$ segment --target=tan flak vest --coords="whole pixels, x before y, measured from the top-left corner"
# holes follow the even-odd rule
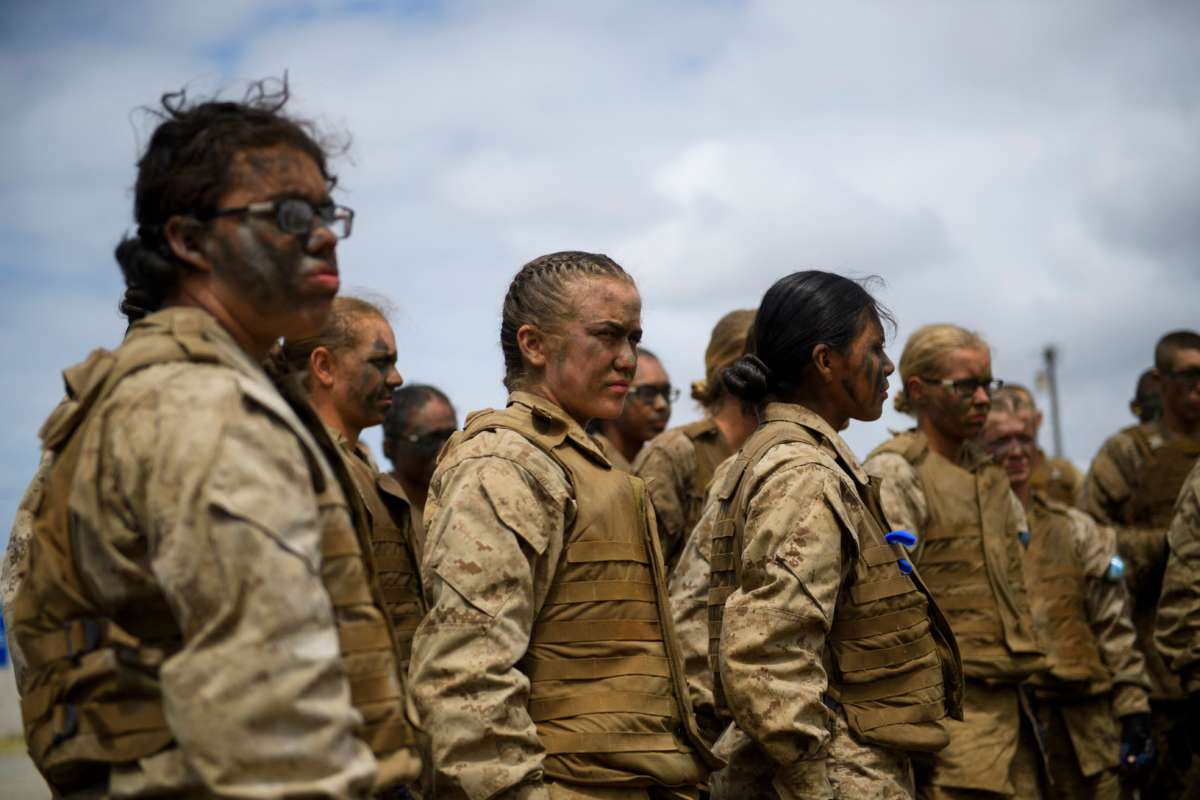
[[[855,532],[858,539],[850,574],[840,592],[823,658],[828,676],[827,705],[843,710],[849,730],[862,742],[908,751],[931,752],[944,748],[949,737],[940,721],[948,715],[961,720],[963,683],[961,662],[951,628],[915,570],[905,575],[898,566],[906,551],[885,541],[886,525],[873,481],[871,485],[857,485],[859,500],[866,506],[865,526]],[[774,405],[763,416],[763,423],[746,441],[717,492],[720,508],[712,540],[709,604],[710,662],[714,675],[714,697],[720,718],[730,718],[720,672],[719,648],[726,599],[740,586],[747,509],[758,484],[752,477],[754,467],[771,448],[788,442],[811,446],[810,464],[828,464],[819,453],[824,434]],[[839,458],[838,465],[848,476],[854,474]]]
[[[1035,635],[1022,565],[1021,545],[1016,536],[1010,485],[1005,471],[993,464],[984,464],[972,473],[931,451],[923,434],[913,431],[899,434],[872,453],[897,452],[913,465],[924,492],[930,518],[927,530],[919,533],[919,564],[924,580],[949,620],[961,650],[965,675],[969,678],[1016,684],[1046,667],[1045,658]]]
[[[673,568],[682,550],[683,544],[700,518],[709,485],[718,466],[733,453],[714,421],[707,418],[683,426],[680,430],[692,443],[695,456],[695,467],[692,477],[690,494],[687,500],[685,528],[675,553],[668,554],[668,569]]]
[[[1131,494],[1124,507],[1124,524],[1164,528],[1170,525],[1176,500],[1187,477],[1200,455],[1200,439],[1183,438],[1165,439],[1159,431],[1159,425],[1152,423],[1127,428],[1143,459],[1143,465]]]
[[[71,402],[63,402],[41,429],[42,446],[56,454],[34,522],[28,573],[18,590],[11,609],[12,632],[28,662],[22,674],[21,707],[25,736],[31,758],[58,794],[105,784],[109,765],[130,762],[174,746],[174,738],[164,718],[157,672],[161,664],[181,647],[181,633],[163,597],[109,614],[92,600],[74,565],[68,504],[71,486],[93,411],[124,378],[143,368],[170,362],[226,363],[222,350],[206,337],[205,324],[197,314],[166,310],[137,323],[116,352],[95,351],[88,360],[64,373]],[[247,381],[243,387],[296,433],[308,463],[324,526],[322,538],[323,578],[333,602],[343,658],[354,704],[367,722],[361,735],[380,760],[380,772],[408,781],[419,772],[419,759],[407,749],[415,737],[403,714],[403,692],[395,668],[391,632],[368,583],[367,566],[338,488],[323,465],[324,460],[309,433],[296,427],[282,398]]]
[[[360,455],[347,453],[344,443],[341,449],[348,471],[364,507],[374,565],[381,596],[390,617],[397,644],[397,651],[401,675],[406,675],[411,655],[413,635],[426,610],[422,594],[419,572],[420,553],[411,517],[412,509],[401,487],[391,476],[377,471],[372,464]]]
[[[1028,514],[1030,540],[1024,554],[1024,570],[1029,589],[1031,612],[1040,640],[1046,649],[1048,669],[1032,677],[1030,681],[1041,695],[1066,698],[1091,697],[1107,693],[1112,688],[1112,673],[1100,658],[1099,643],[1091,626],[1086,603],[1087,580],[1075,551],[1068,507],[1035,492]]]
[[[545,750],[545,774],[567,782],[638,785],[698,785],[720,764],[701,741],[688,701],[684,674],[668,604],[663,563],[642,481],[610,465],[582,430],[558,408],[519,392],[506,410],[481,411],[469,417],[464,430],[448,443],[440,470],[453,462],[454,445],[482,432],[502,429],[514,431],[551,457],[564,470],[576,507],[575,518],[565,537],[554,580],[533,624],[528,650],[517,667],[530,679],[529,712]]]

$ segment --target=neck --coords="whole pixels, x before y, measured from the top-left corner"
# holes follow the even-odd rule
[[[1011,488],[1025,509],[1028,510],[1031,504],[1032,498],[1032,489],[1028,480],[1019,484],[1010,482]]]
[[[739,449],[746,439],[756,428],[758,424],[757,415],[752,412],[746,413],[741,402],[737,399],[728,394],[724,394],[717,409],[710,417],[713,421],[727,445],[733,450]]]
[[[808,391],[806,386],[801,388],[790,402],[801,404],[818,415],[830,425],[834,431],[842,431],[847,427],[849,420],[849,415],[837,408],[835,403],[826,395]]]
[[[643,443],[624,435],[618,427],[611,421],[606,420],[600,423],[600,431],[626,460],[632,463]]]
[[[927,417],[923,416],[918,421],[918,430],[925,435],[931,450],[953,463],[957,463],[961,453],[964,440],[946,435],[934,426]]]
[[[407,499],[413,507],[422,513],[427,500],[428,494],[429,484],[422,482],[413,480],[401,474],[394,469],[391,474],[401,486]]]
[[[1193,438],[1200,438],[1200,420],[1190,422],[1184,419],[1169,408],[1165,408],[1162,419],[1163,425],[1167,432],[1172,435],[1180,437]]]
[[[350,425],[338,414],[331,398],[318,388],[310,393],[310,403],[318,415],[328,428],[342,435],[352,447],[358,444],[361,429]]]
[[[260,364],[264,362],[277,337],[268,337],[257,334],[246,328],[218,297],[203,284],[197,285],[184,282],[168,305],[201,308],[213,316],[235,341],[255,362]]]

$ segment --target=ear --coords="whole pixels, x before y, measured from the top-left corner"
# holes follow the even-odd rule
[[[811,356],[811,365],[822,381],[828,384],[833,382],[834,378],[833,371],[833,352],[826,343],[822,343],[814,346]]]
[[[1153,368],[1151,371],[1152,379],[1154,384],[1158,389],[1161,395],[1166,389],[1167,379],[1158,368]]]
[[[204,225],[193,217],[176,215],[169,218],[164,227],[164,237],[173,255],[194,269],[204,272],[212,271],[203,247],[205,230]]]
[[[539,370],[544,369],[549,358],[547,337],[545,333],[535,326],[526,323],[518,329],[516,336],[522,357],[529,366]]]
[[[908,379],[905,384],[905,391],[909,401],[914,407],[923,403],[927,398],[925,397],[926,387],[924,383],[919,377],[913,376]]]
[[[333,355],[329,349],[323,346],[317,346],[311,353],[309,359],[309,372],[313,380],[319,385],[327,389],[333,385],[334,381],[333,370],[334,370]]]

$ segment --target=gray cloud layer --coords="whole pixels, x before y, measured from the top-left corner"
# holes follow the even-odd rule
[[[36,461],[34,432],[61,392],[58,371],[97,345],[114,346],[124,328],[114,309],[122,286],[110,252],[129,222],[133,164],[150,122],[132,110],[179,86],[238,93],[245,80],[289,71],[298,112],[354,139],[339,167],[346,202],[359,212],[355,233],[340,252],[346,283],[385,293],[396,302],[402,370],[410,379],[442,385],[463,410],[502,401],[497,333],[500,301],[511,273],[532,255],[568,247],[607,251],[637,276],[644,297],[646,338],[679,385],[700,376],[703,345],[713,321],[729,308],[753,306],[773,280],[794,269],[819,268],[886,279],[879,296],[901,320],[894,360],[907,333],[926,321],[953,321],[981,331],[993,343],[996,375],[1030,383],[1044,343],[1061,347],[1066,455],[1085,465],[1106,435],[1131,421],[1124,405],[1161,332],[1198,325],[1200,218],[1200,13],[1192,3],[1032,2],[802,5],[793,3],[412,4],[390,13],[349,3],[231,2],[7,5],[0,29],[0,97],[8,110],[0,141],[1,305],[17,337],[2,358],[9,384],[0,431],[0,509],[8,518]],[[906,420],[889,412],[880,423],[852,426],[846,437],[861,455]]]

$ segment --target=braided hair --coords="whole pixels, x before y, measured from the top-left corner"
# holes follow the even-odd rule
[[[526,324],[545,330],[551,330],[574,314],[569,287],[578,280],[591,277],[615,278],[634,285],[634,281],[622,267],[606,255],[575,251],[564,251],[541,256],[525,264],[513,278],[504,300],[500,335],[505,367],[504,385],[509,392],[521,389],[526,370],[517,337],[518,330]]]
[[[282,145],[296,148],[312,158],[330,185],[335,181],[326,168],[327,151],[310,123],[285,116],[280,112],[290,96],[286,76],[281,80],[252,82],[241,102],[211,100],[191,104],[185,90],[162,95],[160,110],[146,109],[160,119],[138,164],[138,175],[134,190],[135,235],[123,238],[114,251],[127,285],[119,310],[132,323],[160,309],[176,287],[183,263],[173,255],[165,236],[165,225],[173,215],[203,216],[215,211],[220,197],[229,190],[233,175],[230,167],[238,151]]]

